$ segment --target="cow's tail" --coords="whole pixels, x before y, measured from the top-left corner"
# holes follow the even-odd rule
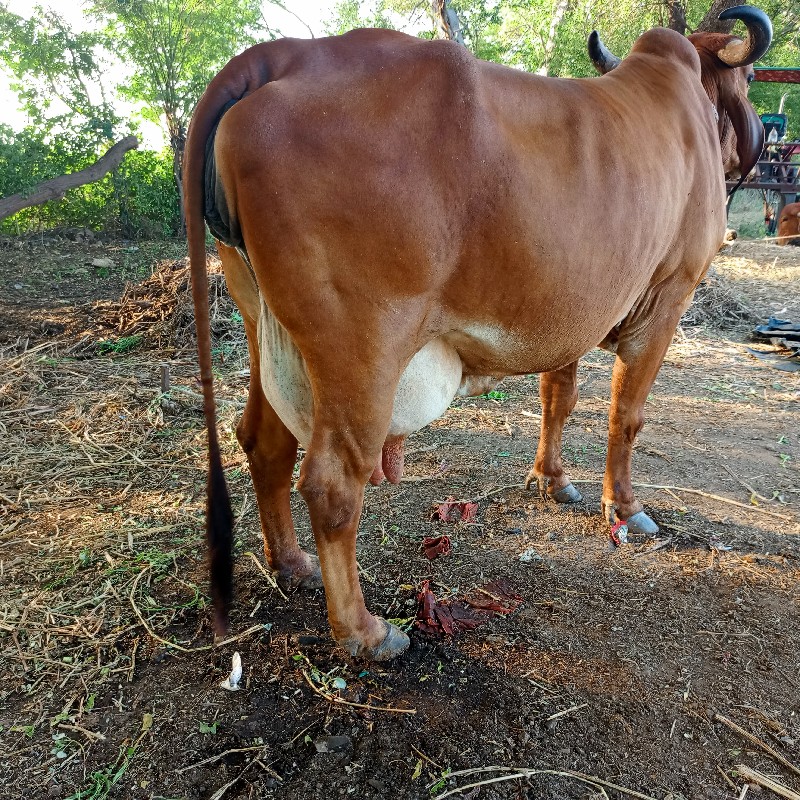
[[[205,421],[207,429],[209,459],[206,524],[211,590],[215,612],[215,628],[220,635],[226,630],[232,598],[233,546],[233,515],[222,463],[216,420],[216,406],[214,397],[204,218],[204,179],[206,144],[226,107],[268,82],[267,43],[251,48],[235,58],[212,80],[194,111],[186,142],[183,176],[184,205],[200,374]]]

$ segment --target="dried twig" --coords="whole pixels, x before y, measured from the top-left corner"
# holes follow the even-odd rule
[[[771,502],[771,500],[758,493],[753,487],[733,472],[727,465],[723,463],[722,466],[737,482],[751,493],[751,497],[755,497],[763,502]]]
[[[495,766],[489,766],[457,771],[450,773],[449,778],[489,772],[505,772],[509,774],[472,783],[448,791],[436,796],[434,800],[442,800],[446,797],[464,792],[475,787],[495,783],[540,775],[551,775],[575,780],[589,785],[595,788],[606,787],[641,800],[655,800],[655,798],[602,779],[579,772]]]
[[[301,671],[308,683],[315,692],[329,702],[375,711],[392,713],[411,714],[416,714],[416,709],[404,709],[385,706],[377,706],[352,702],[338,697],[316,685],[308,674],[306,670]]]
[[[263,624],[254,625],[239,634],[218,641],[213,644],[194,647],[187,647],[166,639],[155,633],[143,616],[135,600],[135,592],[139,582],[145,573],[150,570],[149,565],[138,574],[132,585],[129,597],[130,603],[138,619],[149,635],[154,639],[171,648],[188,653],[205,651],[224,646],[240,640],[256,632],[268,630]]]
[[[242,748],[236,748],[228,749],[218,754],[178,769],[176,771],[177,774],[182,774],[190,770],[219,760],[230,754],[236,753],[247,752],[258,750],[266,750],[269,746],[261,744]]]
[[[287,595],[282,590],[271,573],[267,570],[258,558],[252,551],[247,551],[244,555],[251,557],[254,562],[272,588],[278,591],[284,599],[288,599]]]
[[[800,769],[777,752],[770,746],[723,715],[716,713],[714,719],[722,723],[738,734],[766,752],[773,758],[795,774],[800,776]]]
[[[667,485],[662,485],[639,483],[633,483],[632,486],[636,488],[644,488],[671,491],[678,491],[692,494],[732,505],[743,508],[754,513],[767,515],[781,519],[790,521],[794,520],[792,516],[751,506],[735,500],[711,493],[696,489],[686,487]],[[575,484],[602,484],[602,480],[586,479],[576,479],[571,482]],[[786,533],[784,530],[779,533]]]
[[[411,745],[411,749],[418,755],[423,759],[428,762],[436,768],[442,772],[444,768],[436,762],[413,745]]]
[[[733,791],[738,790],[736,785],[719,765],[715,766],[726,782]]]
[[[758,771],[743,765],[737,765],[736,770],[743,779],[767,789],[787,800],[800,800],[800,794]]]
[[[588,703],[582,703],[555,713],[546,718],[546,721],[551,721],[581,709],[588,706]]]

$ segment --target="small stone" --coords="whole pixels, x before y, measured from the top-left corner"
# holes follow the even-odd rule
[[[352,746],[352,739],[348,736],[329,736],[319,738],[314,741],[314,745],[317,753],[331,753],[342,752],[348,749]]]

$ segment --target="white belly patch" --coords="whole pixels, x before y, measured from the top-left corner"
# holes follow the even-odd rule
[[[395,394],[392,417],[387,437],[405,436],[422,428],[443,414],[456,394],[465,395],[487,390],[496,383],[496,379],[466,377],[462,382],[462,362],[456,350],[439,337],[428,343],[414,355],[401,377]],[[310,445],[313,422],[313,394],[303,358],[288,333],[272,314],[262,299],[258,324],[261,382],[266,397],[282,421],[304,448]]]

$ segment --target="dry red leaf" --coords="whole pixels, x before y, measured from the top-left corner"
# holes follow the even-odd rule
[[[452,544],[450,538],[445,535],[434,537],[426,537],[421,545],[425,556],[430,560],[434,560],[439,557],[448,555],[452,553]]]
[[[523,599],[513,588],[506,579],[497,579],[473,590],[464,600],[469,606],[501,614],[507,614],[512,612],[522,603]]]
[[[453,635],[465,630],[472,630],[489,619],[491,613],[509,614],[518,607],[522,601],[522,597],[516,593],[508,582],[501,578],[475,590],[463,601],[438,601],[430,589],[428,581],[423,581],[418,597],[418,610],[415,624],[418,629],[430,634]]]
[[[431,518],[433,520],[438,520],[450,523],[455,523],[460,521],[465,523],[474,522],[477,517],[478,507],[478,503],[469,501],[457,501],[453,497],[449,497],[444,501],[439,503],[435,503]]]

